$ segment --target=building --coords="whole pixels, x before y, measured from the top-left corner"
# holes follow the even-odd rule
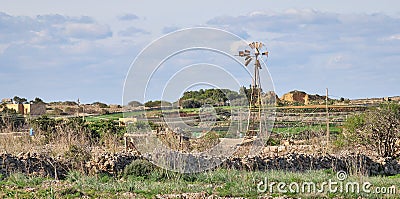
[[[13,109],[17,111],[15,112],[25,115],[42,115],[46,113],[46,106],[47,105],[38,103],[39,104],[6,104],[6,107],[9,109]]]
[[[4,103],[9,104],[7,103],[12,103],[12,99],[8,98],[4,98],[4,100],[3,98],[1,102]]]

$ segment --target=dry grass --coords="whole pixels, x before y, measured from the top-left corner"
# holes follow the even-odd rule
[[[6,153],[17,154],[23,152],[32,152],[37,151],[38,145],[41,141],[40,142],[40,138],[34,138],[26,134],[5,133],[1,133],[0,136],[0,152]]]
[[[31,136],[27,133],[0,133],[0,152],[12,154],[18,154],[22,152],[27,152],[44,154],[48,155],[52,157],[63,156],[66,152],[70,150],[71,146],[77,146],[84,149],[89,150],[91,145],[89,139],[82,134],[82,132],[74,132],[69,129],[63,129],[59,128],[56,133],[49,138],[39,134],[40,135]]]

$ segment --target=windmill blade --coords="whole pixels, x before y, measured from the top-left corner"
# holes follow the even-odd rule
[[[245,59],[246,62],[248,59],[251,59],[251,56],[247,56]]]
[[[267,51],[265,52],[263,52],[262,55],[264,55],[268,57],[268,53],[270,52]]]
[[[248,45],[253,49],[255,48],[255,42],[253,42]]]
[[[259,43],[259,47],[257,48],[261,49],[263,46],[263,45],[260,41]]]
[[[249,66],[248,65],[252,60],[251,56],[250,58],[246,60],[245,65],[245,66]]]
[[[243,57],[244,56],[244,52],[243,51],[239,51],[239,56]]]

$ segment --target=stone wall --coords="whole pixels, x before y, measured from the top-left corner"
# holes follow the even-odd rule
[[[305,171],[323,169],[332,169],[335,171],[343,170],[349,173],[355,173],[371,175],[395,175],[400,173],[400,166],[397,160],[389,158],[382,158],[374,161],[367,156],[360,154],[352,154],[344,156],[326,155],[321,155],[301,154],[289,151],[287,154],[273,155],[249,156],[241,157],[232,157],[228,159],[219,166],[223,168],[247,170],[259,170],[263,171],[268,170]],[[55,159],[39,154],[22,153],[17,155],[4,154],[0,154],[0,174],[6,176],[11,173],[20,172],[30,175],[45,176],[56,178],[63,178],[69,171],[75,169],[65,160]],[[91,174],[102,173],[108,173],[115,176],[121,173],[126,166],[136,159],[142,159],[145,157],[124,152],[116,154],[105,153],[92,156],[91,160],[87,161],[85,164],[86,171]]]
[[[222,166],[228,168],[250,170],[272,170],[301,171],[327,169],[333,169],[334,171],[338,171],[342,170],[351,173],[370,175],[395,175],[400,173],[400,166],[397,160],[391,159],[384,159],[380,162],[376,162],[367,156],[363,155],[355,155],[344,157],[340,157],[329,155],[316,156],[305,154],[290,153],[283,156],[279,156],[262,158],[259,156],[240,158],[231,158],[224,162]]]
[[[63,161],[54,159],[40,154],[32,153],[21,153],[17,155],[5,154],[0,154],[0,175],[6,176],[11,173],[24,173],[30,175],[56,178],[63,178],[67,174],[71,167],[70,164]]]
[[[300,154],[293,151],[301,149],[297,147],[288,147],[278,146],[264,151],[261,156],[231,157],[221,164],[220,167],[232,169],[255,170],[272,170],[303,171],[325,169],[332,169],[336,171],[343,170],[350,173],[356,173],[370,175],[395,175],[400,173],[400,166],[397,160],[389,158],[382,158],[375,161],[367,156],[360,154],[351,154],[344,156],[340,156],[325,154]],[[114,175],[123,171],[123,169],[135,159],[146,159],[142,156],[132,155],[128,153],[121,153],[116,155],[108,154],[102,154],[94,158],[86,163],[87,169],[93,173],[109,173]],[[299,146],[304,150],[308,150],[312,151],[313,147]]]

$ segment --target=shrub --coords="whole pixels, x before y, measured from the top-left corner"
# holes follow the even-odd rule
[[[182,101],[181,106],[183,108],[197,108],[201,107],[201,102],[200,102],[197,100],[191,99],[186,100]]]
[[[400,105],[392,103],[388,103],[382,105],[363,114],[356,115],[348,119],[345,125],[344,135],[345,135],[350,144],[359,144],[371,150],[377,151],[378,155],[385,157],[394,157],[399,150],[396,144],[400,137]]]
[[[125,167],[124,171],[123,173],[124,177],[131,176],[140,177],[144,177],[146,178],[156,169],[154,165],[150,162],[146,160],[138,159],[133,161],[132,162],[132,163]]]
[[[281,142],[277,139],[271,138],[271,137],[266,141],[266,145],[269,146],[278,146],[280,143]]]
[[[110,108],[109,105],[106,104],[101,102],[95,102],[91,104],[97,106],[100,108]]]
[[[128,104],[128,106],[135,107],[143,106],[143,104],[137,101],[130,101]]]
[[[149,123],[144,121],[139,121],[135,122],[128,124],[126,128],[128,133],[143,132],[148,132],[151,127]]]
[[[162,107],[168,106],[172,106],[172,104],[170,102],[157,100],[155,101],[149,101],[144,104],[147,107],[159,107],[164,106]]]
[[[84,163],[91,158],[91,155],[89,149],[84,146],[72,145],[70,145],[68,150],[64,153],[64,157],[67,158],[75,169],[79,169],[82,171],[84,171]]]

